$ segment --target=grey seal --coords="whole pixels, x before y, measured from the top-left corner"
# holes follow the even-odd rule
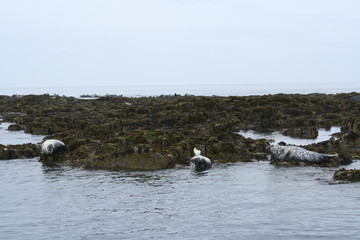
[[[54,154],[61,151],[65,150],[65,144],[61,141],[53,139],[48,139],[50,140],[46,140],[41,146],[41,150],[43,154],[48,155]]]
[[[201,151],[195,148],[193,150],[195,155],[194,157],[190,159],[190,168],[195,172],[200,172],[205,171],[211,168],[212,164],[210,159],[201,155]]]
[[[273,160],[282,161],[290,161],[294,160],[297,161],[301,161],[313,163],[322,163],[330,160],[331,158],[338,157],[338,154],[323,154],[307,150],[303,148],[294,146],[269,145],[267,148],[271,155],[271,159]]]

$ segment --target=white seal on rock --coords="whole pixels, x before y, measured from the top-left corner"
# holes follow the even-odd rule
[[[315,163],[320,163],[325,162],[329,160],[334,157],[338,157],[337,153],[332,155],[330,154],[323,154],[307,150],[303,148],[294,146],[271,145],[267,147],[271,155],[271,160],[284,161],[290,161],[294,160],[297,161],[301,161]]]
[[[190,167],[193,171],[197,172],[201,172],[210,169],[212,164],[210,159],[201,155],[201,151],[195,148],[193,150],[195,155],[194,157],[190,159]]]
[[[50,140],[46,140],[41,146],[41,150],[43,154],[50,155],[59,152],[63,150],[65,150],[65,144],[61,141],[53,139],[48,139]]]

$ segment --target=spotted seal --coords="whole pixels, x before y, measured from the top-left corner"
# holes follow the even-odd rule
[[[50,155],[61,151],[65,150],[65,144],[61,141],[53,139],[48,139],[50,140],[46,140],[43,144],[42,142],[41,149],[42,153],[46,155]]]
[[[307,150],[303,148],[294,146],[269,145],[267,148],[271,155],[271,159],[273,160],[282,161],[301,161],[313,163],[322,163],[330,160],[331,158],[338,157],[338,155],[336,154],[323,154]]]
[[[201,172],[210,169],[212,165],[210,159],[201,155],[201,151],[195,148],[193,150],[195,155],[194,157],[190,159],[190,167],[193,171],[197,172]]]

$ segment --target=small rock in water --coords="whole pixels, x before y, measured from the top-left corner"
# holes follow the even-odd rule
[[[23,126],[22,126],[18,124],[11,124],[8,128],[7,130],[13,131],[17,131],[24,130]]]

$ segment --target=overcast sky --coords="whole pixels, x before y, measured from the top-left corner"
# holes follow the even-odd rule
[[[224,84],[262,82],[315,82],[360,81],[360,1],[354,0],[173,0],[0,0],[0,79],[2,87],[35,86],[80,86],[174,84]]]

